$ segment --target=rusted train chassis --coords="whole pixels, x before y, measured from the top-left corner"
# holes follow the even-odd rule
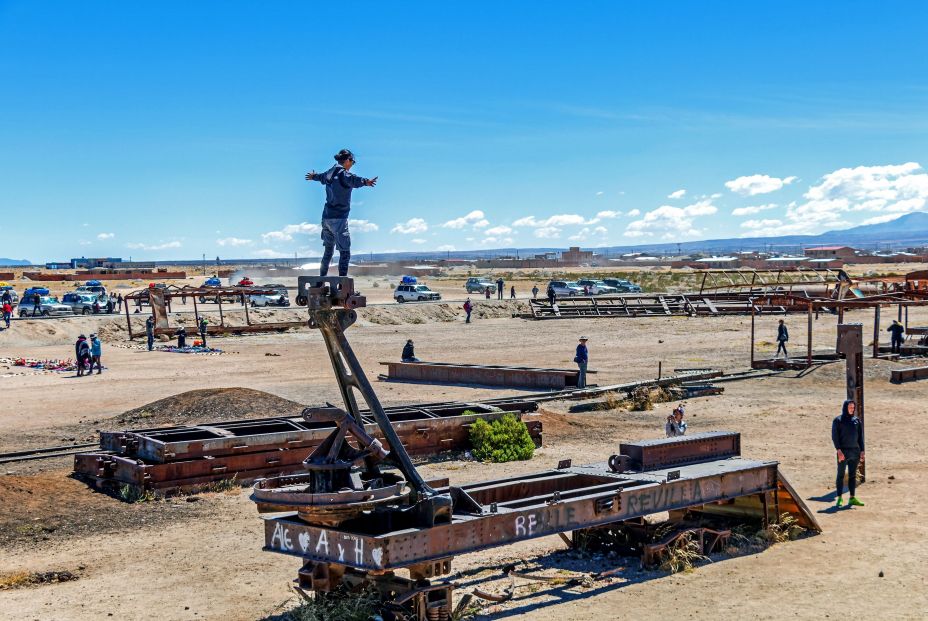
[[[79,477],[92,482],[99,487],[116,484],[128,484],[143,490],[157,490],[164,493],[188,489],[233,477],[240,482],[303,471],[303,461],[336,427],[331,423],[312,423],[296,418],[280,418],[217,423],[189,426],[101,433],[101,450],[74,455],[74,472]],[[470,448],[469,427],[476,419],[495,420],[509,411],[524,421],[536,446],[542,445],[542,422],[532,413],[539,406],[534,402],[515,399],[510,402],[495,400],[493,405],[478,403],[442,403],[388,408],[387,413],[408,453],[421,457]],[[383,437],[373,420],[365,420],[365,428],[375,437]]]
[[[265,519],[265,550],[301,557],[303,564],[297,577],[302,586],[320,593],[367,584],[378,588],[393,618],[415,620],[446,618],[452,613],[452,584],[439,579],[450,573],[453,556],[568,531],[576,539],[590,534],[594,528],[637,522],[645,516],[670,510],[676,516],[695,514],[750,517],[766,522],[784,512],[794,515],[806,529],[820,530],[812,514],[779,471],[777,462],[745,459],[740,456],[740,434],[719,432],[679,438],[621,445],[619,453],[606,462],[583,466],[570,466],[521,476],[437,489],[453,498],[451,520],[428,527],[417,527],[401,509],[367,511],[336,526],[307,523],[298,510],[278,514]],[[274,499],[294,496],[275,494],[275,490],[299,483],[295,477],[284,481],[258,481],[253,497],[261,512],[280,512],[288,508]],[[400,569],[409,577],[396,575]]]

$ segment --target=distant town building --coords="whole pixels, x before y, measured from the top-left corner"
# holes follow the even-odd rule
[[[570,247],[568,250],[561,253],[561,261],[566,265],[579,265],[593,262],[594,253],[591,251],[583,251],[578,247]]]
[[[804,253],[806,257],[813,259],[825,259],[849,261],[853,260],[858,253],[854,248],[847,246],[822,246],[820,247],[814,247],[805,249]]]

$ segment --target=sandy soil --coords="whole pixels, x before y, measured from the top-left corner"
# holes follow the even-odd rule
[[[687,409],[692,431],[727,429],[741,432],[744,455],[780,460],[785,473],[818,514],[825,532],[748,556],[719,560],[682,576],[638,571],[635,560],[579,559],[564,551],[559,539],[548,538],[457,558],[460,583],[470,589],[476,580],[487,590],[500,590],[499,567],[521,559],[550,568],[591,571],[623,565],[615,580],[590,588],[521,588],[515,601],[484,609],[488,617],[554,620],[625,617],[643,619],[728,617],[742,619],[819,619],[853,614],[859,619],[920,619],[928,616],[928,528],[916,502],[928,496],[920,421],[928,383],[888,384],[889,371],[900,363],[866,360],[869,480],[859,492],[867,507],[832,513],[833,454],[829,438],[830,423],[844,395],[844,365],[831,364],[797,379],[796,374],[725,384],[724,395],[693,400]],[[295,559],[262,552],[262,524],[245,491],[202,494],[192,503],[183,498],[128,505],[67,478],[68,461],[4,465],[0,479],[0,572],[69,570],[80,575],[77,581],[0,591],[0,619],[263,619],[292,597],[287,588],[300,564]],[[338,399],[319,335],[304,329],[281,334],[212,339],[225,355],[202,356],[143,351],[119,341],[115,330],[105,342],[105,374],[88,378],[0,367],[0,384],[7,404],[0,429],[0,452],[34,444],[58,444],[73,436],[74,430],[119,427],[122,413],[187,390],[229,387],[258,389],[298,403],[317,404]],[[427,360],[569,366],[578,334],[588,334],[597,383],[608,383],[653,376],[658,368],[705,366],[740,369],[748,364],[750,318],[589,319],[537,322],[501,317],[482,318],[465,327],[461,314],[436,319],[426,307],[405,306],[383,324],[364,318],[348,334],[371,379],[380,372],[378,361],[397,358],[406,338],[414,338],[419,356]],[[543,469],[568,456],[579,462],[600,460],[615,452],[620,440],[658,437],[667,407],[646,413],[612,412],[566,416],[567,404],[554,403],[545,414],[545,445],[532,461],[498,466],[451,459],[422,466],[425,475],[448,475],[457,483]],[[75,332],[96,330],[108,319],[78,318],[72,320],[21,322],[0,335],[0,356],[68,357]],[[375,383],[385,404],[498,396],[519,391],[469,387]],[[834,347],[834,317],[823,316],[815,322],[815,347]],[[772,354],[775,317],[758,321],[759,353]],[[789,317],[792,340],[796,349],[805,344],[805,318]],[[847,319],[863,321],[869,337],[871,314],[853,313]],[[911,322],[928,326],[928,312],[910,316]]]

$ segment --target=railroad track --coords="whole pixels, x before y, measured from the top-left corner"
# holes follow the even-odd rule
[[[97,441],[92,443],[78,444],[72,445],[40,448],[2,453],[0,453],[0,464],[51,458],[75,455],[88,449],[96,448],[100,445]]]

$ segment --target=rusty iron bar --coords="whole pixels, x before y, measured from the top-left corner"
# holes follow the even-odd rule
[[[388,361],[379,363],[387,367],[389,373],[383,378],[393,381],[408,381],[434,383],[472,384],[550,389],[561,389],[577,386],[579,371],[575,369],[552,369],[495,365],[462,364],[427,362],[416,362],[412,363]],[[596,373],[595,369],[586,373]]]
[[[859,323],[839,324],[836,348],[837,352],[844,355],[846,360],[846,389],[847,399],[854,401],[857,415],[860,422],[862,436],[865,431],[865,421],[863,348],[863,325]],[[859,470],[863,482],[866,478],[865,461],[861,460]]]
[[[928,367],[907,367],[909,368],[895,369],[891,370],[890,382],[896,384],[921,380],[924,379],[928,379]]]

